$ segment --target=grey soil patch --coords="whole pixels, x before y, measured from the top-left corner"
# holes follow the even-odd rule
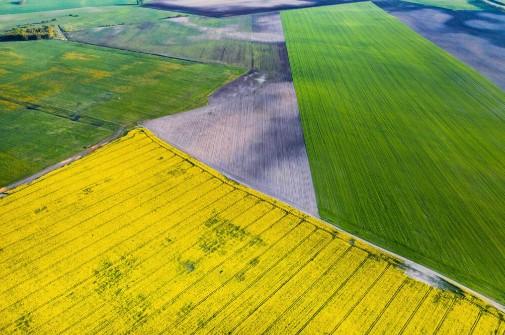
[[[197,15],[219,17],[249,14],[280,10],[336,4],[350,2],[357,2],[350,0],[265,0],[261,1],[257,0],[152,0],[143,6],[159,9],[179,11]]]
[[[394,1],[376,2],[382,8],[398,18],[424,37],[430,40],[462,61],[475,69],[505,90],[505,12],[489,10],[479,11],[456,11]]]
[[[216,168],[232,178],[289,203],[313,215],[317,215],[315,195],[307,157],[294,88],[292,82],[263,82],[261,73],[255,72],[244,77],[220,91],[212,98],[209,106],[188,112],[149,121],[143,124],[161,138],[187,152],[198,159]]]
[[[317,216],[318,210],[300,121],[297,101],[289,66],[285,44],[278,43],[280,60],[270,71],[256,70],[252,63],[251,72],[219,90],[210,97],[208,106],[191,111],[145,122],[144,125],[161,138],[236,180],[289,203],[309,213]],[[254,15],[252,40],[256,34],[283,35],[279,14]]]
[[[189,17],[185,16],[169,19],[169,21],[173,22],[198,30],[202,35],[198,37],[198,39],[205,40],[221,40],[225,39],[267,43],[281,43],[285,41],[282,25],[278,17],[278,13],[266,13],[251,16],[253,23],[252,32],[245,31],[241,31],[240,27],[231,25],[223,27],[209,27],[200,25],[193,23]]]

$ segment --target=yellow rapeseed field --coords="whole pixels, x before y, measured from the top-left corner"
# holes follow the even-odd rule
[[[294,334],[359,334],[364,333],[399,334],[503,334],[505,327],[504,314],[464,291],[439,289],[405,275],[398,260],[330,226],[236,183],[162,142],[145,130],[136,128],[126,136],[67,166],[52,172],[33,182],[10,191],[0,202],[0,334],[192,334],[196,333],[225,334]]]

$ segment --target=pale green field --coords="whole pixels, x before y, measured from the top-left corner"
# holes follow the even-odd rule
[[[38,25],[42,24],[51,25],[60,25],[65,31],[70,31],[94,27],[99,27],[146,22],[155,22],[178,14],[173,12],[163,11],[133,6],[106,6],[102,7],[89,7],[28,13],[0,15],[0,31],[23,25]]]

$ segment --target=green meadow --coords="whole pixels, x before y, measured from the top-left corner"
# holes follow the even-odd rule
[[[135,5],[137,0],[56,0],[0,0],[0,15],[5,14],[14,14],[32,12],[36,12],[56,10],[85,7],[87,7],[121,5]]]
[[[0,172],[0,186],[4,186],[81,151],[123,128],[130,127],[138,121],[171,114],[195,108],[207,103],[208,96],[216,89],[241,74],[243,70],[224,66],[172,60],[166,58],[60,41],[36,41],[26,42],[0,43],[0,132],[5,140],[0,145],[1,165]]]
[[[382,246],[430,267],[501,302],[505,302],[505,144],[505,93],[480,75],[369,2],[282,12],[282,16],[310,163],[321,217]]]
[[[7,30],[19,26],[32,25],[30,26],[43,25],[58,25],[66,31],[71,31],[94,27],[104,27],[145,22],[153,22],[177,15],[177,13],[133,6],[105,6],[101,7],[90,7],[76,8],[61,10],[56,10],[41,12],[33,12],[17,14],[12,14],[0,15],[0,31]]]

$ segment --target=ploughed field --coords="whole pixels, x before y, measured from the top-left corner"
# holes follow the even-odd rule
[[[149,119],[190,109],[206,104],[208,95],[223,84],[236,78],[243,70],[224,66],[181,61],[141,54],[78,44],[66,41],[33,41],[33,42],[0,43],[0,125],[0,186],[4,186],[29,175],[81,151],[85,148],[140,120]]]
[[[330,333],[334,334],[373,333],[450,333],[501,334],[505,328],[504,314],[457,287],[441,288],[430,286],[406,275],[401,261],[290,207],[231,181],[204,165],[157,139],[146,130],[138,129],[83,158],[30,183],[9,191],[6,197],[0,198],[1,244],[0,332],[4,334],[89,333],[177,334],[200,333],[276,334],[283,333]]]
[[[471,69],[418,35],[371,3],[358,3],[338,6],[282,12],[288,51],[316,193],[320,216],[348,230],[439,271],[501,302],[505,302],[505,149],[505,93]]]

